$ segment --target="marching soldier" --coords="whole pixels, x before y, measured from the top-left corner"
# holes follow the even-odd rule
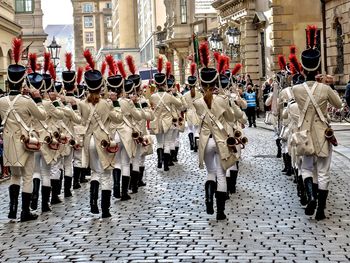
[[[40,93],[37,89],[30,89],[31,97],[25,95],[21,95],[21,89],[26,76],[25,67],[19,64],[22,47],[22,39],[13,39],[12,53],[15,64],[11,64],[8,68],[9,95],[4,97],[0,98],[0,114],[4,128],[3,132],[4,150],[4,165],[10,167],[11,171],[11,180],[9,188],[10,202],[10,210],[8,216],[11,219],[16,219],[17,215],[18,202],[18,198],[20,190],[21,179],[23,180],[22,195],[22,205],[21,222],[37,219],[37,215],[30,213],[30,205],[32,190],[32,178],[34,167],[34,155],[32,151],[36,151],[40,150],[40,146],[39,139],[35,131],[31,129],[32,124],[31,122],[32,118],[44,121],[47,116],[42,104]],[[37,83],[43,82],[43,78],[39,73],[35,77]]]
[[[322,220],[326,218],[324,211],[328,194],[328,188],[330,180],[330,176],[329,171],[331,162],[332,150],[332,144],[336,144],[333,132],[330,127],[326,117],[328,103],[332,104],[335,108],[340,108],[342,104],[341,100],[335,91],[328,86],[315,80],[321,59],[321,53],[315,46],[317,34],[317,30],[316,26],[308,26],[307,30],[308,38],[308,49],[302,52],[301,57],[301,61],[307,81],[302,84],[296,85],[293,88],[295,99],[300,111],[300,116],[298,124],[298,132],[294,134],[294,142],[296,146],[297,155],[303,155],[301,171],[303,178],[308,201],[305,211],[305,215],[313,215],[317,205],[316,220]],[[313,176],[315,173],[318,185],[318,192],[313,186]],[[318,206],[316,202],[316,194],[318,199]]]

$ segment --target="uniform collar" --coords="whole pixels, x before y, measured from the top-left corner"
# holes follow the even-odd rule
[[[21,92],[17,90],[11,90],[9,93],[10,96],[13,96],[21,94]]]

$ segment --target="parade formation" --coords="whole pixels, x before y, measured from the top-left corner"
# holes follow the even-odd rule
[[[19,197],[21,192],[21,222],[38,219],[36,211],[49,212],[62,202],[62,198],[69,199],[73,194],[72,189],[78,190],[82,183],[90,182],[90,212],[105,218],[113,217],[110,211],[114,198],[127,202],[139,189],[147,184],[145,158],[154,154],[158,169],[169,172],[178,161],[179,148],[198,153],[199,169],[206,169],[206,181],[197,183],[203,185],[203,211],[210,215],[216,213],[216,220],[226,220],[225,203],[235,196],[242,153],[250,140],[243,134],[246,127],[256,127],[254,106],[256,98],[252,83],[243,86],[239,75],[242,65],[237,63],[231,70],[229,56],[215,52],[212,60],[207,42],[203,41],[199,46],[200,66],[192,61],[186,89],[181,90],[172,72],[171,63],[165,62],[161,55],[157,62],[157,72],[153,77],[152,84],[144,86],[132,56],[116,61],[112,55],[107,55],[99,71],[90,50],[84,50],[87,67],[74,70],[72,54],[66,53],[65,70],[62,74],[62,83],[56,81],[56,73],[49,53],[44,53],[44,64],[38,69],[37,54],[29,54],[29,62],[27,67],[21,64],[22,40],[15,38],[12,44],[12,58],[14,62],[8,68],[9,93],[0,99],[0,114],[3,127],[4,165],[10,167],[11,179],[9,190],[9,219],[14,220],[18,218]],[[272,90],[265,103],[272,110],[266,113],[265,123],[274,127],[278,158],[282,157],[285,176],[294,176],[296,191],[307,216],[314,216],[318,220],[324,220],[330,179],[330,167],[333,147],[337,142],[327,115],[328,104],[340,109],[342,103],[338,94],[329,86],[330,76],[320,75],[318,71],[321,55],[316,46],[317,27],[308,25],[307,49],[302,52],[300,62],[296,56],[296,46],[291,46],[287,61],[282,53],[278,58],[280,71],[275,73],[272,84]],[[188,133],[188,144],[180,146],[179,133]]]

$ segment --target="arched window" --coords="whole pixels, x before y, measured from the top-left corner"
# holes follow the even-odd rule
[[[338,19],[338,17],[335,21],[336,38],[337,56],[337,65],[335,70],[335,74],[340,74],[344,73],[344,55],[343,36],[342,27]]]
[[[186,24],[187,22],[187,0],[180,0],[180,10],[181,24]]]

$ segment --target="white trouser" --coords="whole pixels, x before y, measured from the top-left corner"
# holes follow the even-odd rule
[[[28,193],[32,193],[33,188],[32,183],[33,174],[34,166],[34,154],[30,154],[24,166],[25,167],[10,167],[11,173],[11,184],[20,185],[21,183],[21,177],[23,181],[23,185],[22,192]]]
[[[156,135],[157,141],[157,148],[162,148],[164,149],[164,153],[170,153],[170,149],[172,137],[172,129],[170,129],[165,133],[161,133]]]
[[[238,171],[238,167],[237,162],[235,164],[228,169],[227,169],[226,173],[226,177],[230,177],[230,171]]]
[[[116,141],[119,145],[119,149],[117,153],[116,154],[116,159],[115,166],[117,169],[121,169],[121,147],[122,145],[118,132],[115,132],[115,137],[114,135],[115,143]]]
[[[47,164],[44,158],[43,157],[41,152],[35,152],[34,155],[34,168],[33,179],[36,178],[40,179],[42,182],[42,186],[51,186],[50,177],[50,175],[51,165]]]
[[[119,166],[121,170],[121,175],[124,176],[130,177],[130,159],[124,146],[121,142],[120,144],[119,153],[116,158],[117,158],[117,162],[119,162]]]
[[[328,188],[330,180],[330,168],[332,153],[332,149],[330,149],[329,156],[327,157],[307,156],[303,156],[302,165],[301,170],[302,168],[302,172],[303,180],[304,180],[309,177],[313,177],[313,181],[314,183],[318,183],[318,188],[322,190],[328,190]]]
[[[72,177],[73,175],[73,149],[71,149],[70,154],[66,156],[63,157],[63,164],[64,176]]]
[[[281,149],[282,153],[288,153],[288,145],[287,141],[285,141],[281,140]]]
[[[100,182],[102,191],[103,190],[111,190],[112,188],[112,170],[104,170],[100,161],[97,150],[95,140],[93,136],[91,136],[89,147],[89,162],[91,170],[91,181],[96,181]]]
[[[56,163],[52,163],[51,166],[50,172],[51,176],[51,179],[55,180],[59,180],[60,178],[62,166],[62,158],[59,158],[57,162]]]
[[[226,192],[227,190],[226,177],[226,171],[222,168],[220,160],[220,156],[216,146],[215,140],[213,138],[209,138],[209,139],[204,151],[204,161],[208,172],[207,179],[208,180],[216,181],[217,183],[217,191],[222,192]]]
[[[193,133],[194,135],[194,137],[199,137],[199,125],[195,125],[191,124],[188,123],[188,131],[189,133]]]
[[[82,156],[83,152],[82,154],[83,149],[79,149],[77,150],[73,150],[73,166],[76,167],[82,168]]]
[[[136,153],[135,157],[131,159],[132,166],[132,170],[138,172],[139,172],[140,163],[141,149],[142,146],[139,144],[137,144]]]
[[[171,150],[175,150],[175,148],[179,146],[179,130],[177,129],[173,129],[172,131],[172,135],[170,148]]]

